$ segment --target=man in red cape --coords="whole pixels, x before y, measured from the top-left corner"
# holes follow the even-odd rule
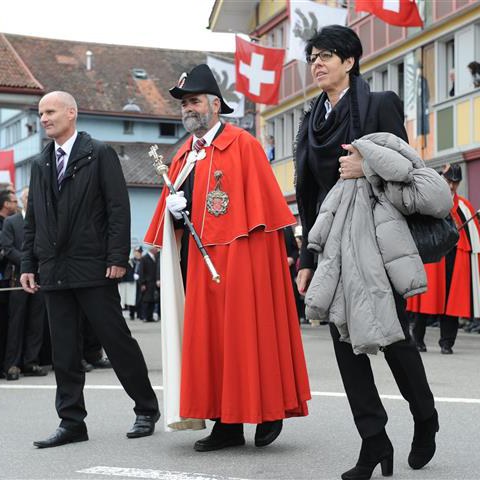
[[[412,333],[419,351],[427,351],[424,341],[426,321],[425,314],[436,315],[440,316],[440,338],[439,343],[442,354],[451,354],[458,330],[458,318],[480,317],[480,225],[473,206],[463,197],[457,194],[457,190],[462,177],[462,172],[459,164],[445,166],[443,174],[450,187],[453,196],[454,204],[450,213],[458,227],[462,226],[465,222],[473,217],[464,227],[459,229],[460,238],[455,248],[450,252],[439,262],[425,265],[428,289],[426,293],[409,298],[407,302],[407,310],[417,313]]]
[[[144,241],[162,248],[161,261],[162,347],[167,429],[199,428],[198,423],[188,423],[193,419],[214,419],[215,423],[210,435],[196,442],[194,448],[198,451],[209,451],[244,444],[243,423],[256,423],[255,446],[267,446],[280,434],[283,418],[308,415],[306,400],[311,398],[305,361],[286,253],[283,228],[295,222],[277,183],[271,167],[259,142],[247,132],[228,123],[221,123],[219,115],[233,111],[224,101],[214,77],[207,65],[198,65],[188,75],[183,74],[178,85],[170,90],[171,95],[181,101],[184,126],[192,135],[176,154],[168,174],[178,193],[170,195],[165,187]],[[215,283],[194,241],[186,242],[189,236],[183,227],[182,210],[188,211],[192,222],[221,278],[220,283]],[[183,233],[180,257],[175,240]],[[181,260],[183,275],[178,275],[178,260]],[[185,286],[184,309],[183,294],[182,277]]]

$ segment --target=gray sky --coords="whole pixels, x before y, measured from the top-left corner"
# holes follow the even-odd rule
[[[84,0],[80,2],[69,0],[3,0],[0,11],[0,32],[13,33],[51,38],[153,47],[158,48],[172,48],[231,52],[235,50],[234,35],[214,33],[207,29],[209,17],[214,0]]]

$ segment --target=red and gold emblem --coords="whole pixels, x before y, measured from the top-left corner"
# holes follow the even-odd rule
[[[214,172],[215,181],[216,181],[214,190],[210,191],[207,196],[207,202],[206,206],[209,213],[215,216],[226,214],[229,201],[229,197],[227,193],[221,190],[221,179],[223,175],[223,171],[218,170]]]

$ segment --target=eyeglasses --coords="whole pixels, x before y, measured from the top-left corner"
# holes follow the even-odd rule
[[[318,57],[323,62],[327,62],[332,59],[334,55],[336,52],[336,50],[324,50],[322,51],[317,53],[313,53],[309,55],[307,55],[306,60],[308,64],[314,64]]]

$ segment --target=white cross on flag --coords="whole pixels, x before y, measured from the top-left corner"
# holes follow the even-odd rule
[[[248,98],[256,103],[269,104],[278,104],[279,90],[282,70],[284,62],[285,50],[276,48],[264,47],[244,40],[237,36],[236,41],[235,63],[236,75],[236,90],[242,93]]]

